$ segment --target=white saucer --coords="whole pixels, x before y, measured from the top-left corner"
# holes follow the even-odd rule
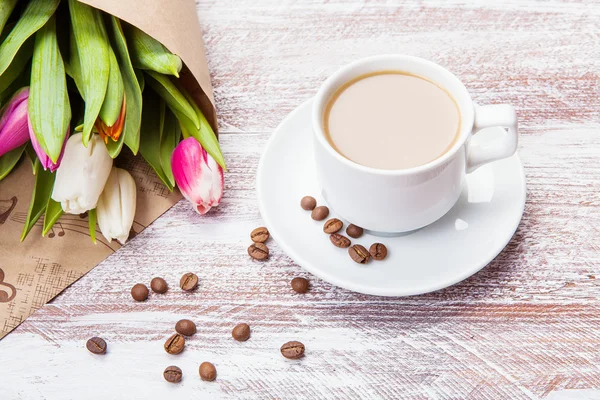
[[[288,115],[272,135],[261,158],[257,173],[257,189],[260,212],[272,236],[282,249],[299,265],[327,282],[356,292],[385,296],[401,296],[423,294],[455,284],[477,272],[495,258],[510,240],[517,228],[524,210],[526,191],[523,167],[517,155],[505,160],[486,165],[467,176],[467,183],[457,204],[441,219],[429,226],[406,235],[391,237],[381,237],[365,234],[360,238],[351,240],[367,247],[376,242],[384,243],[388,249],[388,257],[383,261],[372,261],[362,266],[350,260],[347,250],[334,247],[322,229],[323,223],[312,220],[309,213],[300,207],[300,198],[310,194],[321,204],[325,204],[318,186],[313,158],[313,146],[311,132],[311,99]],[[496,127],[479,133],[473,140],[491,140],[501,132]],[[335,210],[331,210],[330,218],[336,217]]]

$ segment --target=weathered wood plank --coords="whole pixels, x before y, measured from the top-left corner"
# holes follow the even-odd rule
[[[79,399],[84,392],[93,398],[114,398],[123,395],[187,397],[200,393],[208,398],[314,398],[495,399],[570,398],[570,389],[600,390],[598,253],[600,189],[600,74],[600,2],[596,1],[409,1],[401,3],[381,0],[229,1],[198,1],[221,125],[221,140],[229,168],[223,204],[207,217],[198,216],[182,202],[0,342],[0,398]],[[273,242],[271,259],[264,263],[253,262],[246,254],[249,230],[261,224],[255,196],[255,171],[261,152],[272,130],[286,114],[314,94],[326,76],[345,63],[367,55],[398,52],[426,57],[445,65],[463,79],[475,99],[482,104],[508,102],[517,105],[522,135],[519,151],[527,172],[528,196],[524,218],[511,243],[488,267],[460,284],[438,292],[411,298],[380,298],[352,293],[314,278],[292,262]],[[186,316],[198,322],[198,333],[179,357],[168,356],[161,347],[177,320]],[[128,291],[135,282],[146,282],[158,275],[165,277],[173,288],[165,295],[152,295],[146,303],[132,303]],[[279,345],[294,338],[307,344],[307,357],[293,363],[280,357]],[[95,357],[83,349],[86,338],[96,334],[107,338],[111,351],[104,357]],[[196,271],[202,280],[197,293],[183,293],[176,287],[180,276],[186,271]],[[253,327],[252,339],[244,343],[233,342],[229,333],[234,324],[245,321]],[[182,385],[168,385],[161,377],[163,368],[175,363],[185,371]],[[218,381],[202,383],[197,376],[198,364],[208,359],[216,364]],[[299,275],[311,278],[312,290],[302,297],[290,290],[289,281]]]

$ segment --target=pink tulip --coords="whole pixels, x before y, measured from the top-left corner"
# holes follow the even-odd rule
[[[177,185],[185,198],[195,205],[195,209],[199,214],[203,215],[208,212],[211,208],[219,204],[223,194],[224,181],[223,174],[223,170],[207,152],[202,147],[195,138],[191,137],[181,141],[174,150],[171,157],[172,171]]]
[[[0,111],[1,115],[0,120],[0,156],[25,144],[29,139],[27,109],[28,111],[28,104],[29,88],[26,87],[16,92],[6,105]]]
[[[30,122],[29,118],[27,118],[29,135],[33,147],[41,164],[45,171],[46,170],[50,169],[51,172],[55,172],[59,167],[64,154],[64,152],[68,137],[70,128],[67,129],[67,133],[64,140],[61,152],[58,159],[56,163],[52,162],[51,158],[47,155],[40,145],[37,139]]]

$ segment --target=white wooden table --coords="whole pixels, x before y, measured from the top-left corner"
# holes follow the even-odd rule
[[[0,342],[0,399],[298,398],[509,399],[570,399],[577,394],[600,398],[600,288],[598,283],[600,247],[600,2],[589,0],[513,0],[501,2],[478,0],[391,1],[379,0],[201,0],[198,5],[218,107],[222,144],[229,166],[224,203],[207,217],[198,216],[182,202]],[[256,164],[270,134],[285,115],[314,94],[327,75],[351,60],[380,53],[404,53],[432,59],[458,74],[479,104],[513,103],[519,111],[521,133],[520,154],[526,168],[528,196],[524,219],[510,244],[487,268],[460,284],[438,292],[412,298],[380,298],[352,293],[311,277],[272,244],[272,257],[265,263],[253,262],[246,254],[250,229],[261,225],[254,189]],[[180,317],[197,321],[198,331],[180,356],[169,356],[161,347]],[[164,296],[152,295],[145,303],[134,303],[128,293],[132,285],[162,275],[174,288]],[[281,343],[299,339],[308,347],[305,359],[287,361],[278,353]],[[190,270],[202,278],[196,293],[183,293],[176,287],[179,277]],[[100,357],[85,351],[85,341],[96,334],[109,342],[109,353]],[[231,328],[240,321],[252,325],[250,341],[238,344],[230,336]],[[201,382],[197,366],[206,359],[216,364],[218,376],[215,382]],[[171,363],[183,368],[183,383],[172,385],[162,379],[162,370]],[[311,279],[311,292],[301,296],[291,291],[289,281],[297,275]]]

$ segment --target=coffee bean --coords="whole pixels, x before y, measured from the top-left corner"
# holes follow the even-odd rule
[[[149,292],[148,288],[143,284],[139,283],[135,285],[134,285],[131,290],[131,295],[135,301],[144,301],[147,299]]]
[[[253,243],[248,249],[248,254],[254,259],[259,260],[263,260],[267,259],[269,255],[269,251],[267,246],[262,243]]]
[[[190,320],[186,319],[182,319],[176,323],[175,328],[176,332],[185,336],[191,336],[196,333],[196,326],[194,322]]]
[[[162,278],[158,277],[156,277],[152,279],[151,284],[151,289],[156,293],[162,294],[166,292],[168,289],[168,285],[166,281]]]
[[[314,209],[311,214],[312,219],[316,220],[317,221],[321,221],[325,219],[329,215],[329,211],[328,207],[324,206],[319,206],[315,208]]]
[[[104,339],[97,337],[91,337],[86,343],[86,348],[91,352],[95,354],[104,354],[106,353],[107,345]]]
[[[183,335],[177,333],[169,337],[165,343],[164,346],[165,351],[170,354],[178,354],[182,352],[185,346],[185,339]]]
[[[250,336],[250,328],[248,324],[244,323],[240,323],[233,328],[232,332],[232,336],[235,340],[240,341],[247,341]]]
[[[342,229],[343,225],[342,221],[336,218],[332,218],[325,222],[323,229],[324,232],[330,234],[336,233]]]
[[[252,241],[256,243],[264,243],[268,240],[270,235],[268,229],[265,227],[260,227],[258,228],[257,228],[252,231],[250,236]]]
[[[353,260],[354,261],[358,263],[363,264],[367,263],[370,259],[370,255],[366,248],[363,246],[359,244],[354,244],[356,245],[351,246],[348,250],[350,256]]]
[[[180,287],[185,291],[192,291],[197,288],[198,282],[198,276],[193,273],[186,273],[181,277],[180,282]]]
[[[386,246],[380,243],[375,243],[370,246],[369,252],[373,259],[376,260],[384,260],[387,255],[387,250]]]
[[[216,369],[212,363],[208,362],[202,362],[204,363],[200,364],[199,370],[199,374],[202,380],[207,381],[214,381],[216,377]]]
[[[301,342],[295,341],[290,341],[281,346],[280,350],[282,355],[286,358],[291,359],[297,359],[303,357],[305,350],[305,346]]]
[[[353,224],[351,224],[347,227],[346,231],[347,235],[353,238],[358,238],[362,236],[364,231],[362,230],[364,229]]]
[[[315,199],[311,196],[306,196],[301,199],[301,207],[305,210],[311,210],[315,209],[317,203]]]
[[[309,285],[309,281],[307,279],[299,277],[295,277],[297,278],[293,278],[291,282],[291,286],[294,291],[298,293],[306,293],[308,290]]]
[[[335,233],[330,235],[330,240],[334,246],[341,248],[347,248],[350,246],[351,242],[349,239],[344,236],[340,234]]]
[[[171,383],[177,383],[181,381],[182,377],[182,371],[179,367],[175,366],[168,366],[164,371],[163,375],[165,379],[166,380]]]

